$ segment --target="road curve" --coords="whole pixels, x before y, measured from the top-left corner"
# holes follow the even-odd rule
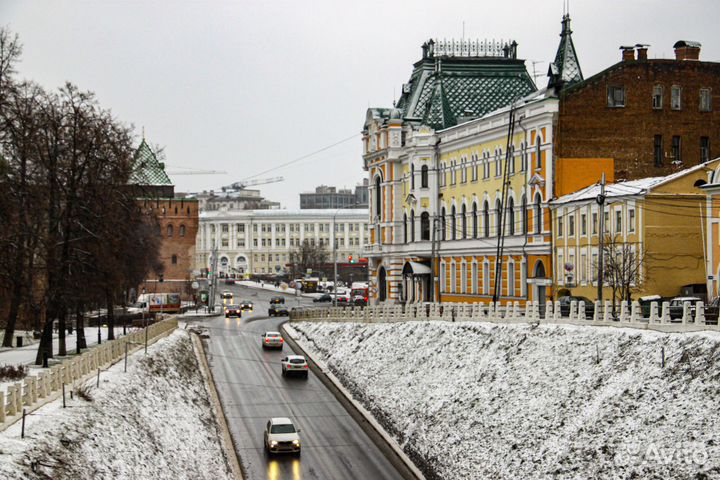
[[[261,348],[260,336],[264,331],[277,330],[285,318],[267,318],[268,301],[274,293],[232,285],[221,285],[220,290],[228,289],[234,292],[236,301],[246,297],[255,303],[254,313],[244,315],[242,319],[218,317],[203,322],[210,332],[207,351],[208,359],[236,448],[247,480],[363,479],[402,479],[401,475],[325,386],[311,372],[308,379],[285,378],[280,375],[280,358],[292,352],[287,345],[281,351],[266,351]],[[302,456],[267,456],[264,450],[262,432],[267,419],[276,416],[289,416],[301,430]],[[286,299],[288,306],[298,305],[298,300],[288,296]],[[308,304],[309,300],[302,298],[299,304]]]

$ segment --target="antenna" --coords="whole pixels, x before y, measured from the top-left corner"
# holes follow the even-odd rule
[[[539,76],[541,76],[541,74],[538,74],[536,70],[536,65],[544,63],[544,61],[538,61],[530,60],[531,64],[532,62],[533,74],[533,81],[536,81]]]
[[[465,22],[463,19],[462,26],[462,38],[464,41],[465,35]]]

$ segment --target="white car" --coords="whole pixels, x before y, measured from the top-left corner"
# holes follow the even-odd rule
[[[262,341],[262,345],[263,349],[272,348],[276,348],[283,349],[284,340],[279,332],[269,331],[261,335]]]
[[[299,455],[301,451],[300,436],[299,438],[300,429],[296,429],[290,418],[279,417],[277,418],[272,418],[267,422],[264,434],[264,441],[266,450],[269,454],[276,453],[295,453]]]
[[[296,374],[304,378],[308,378],[309,367],[305,358],[305,357],[298,355],[290,355],[285,357],[281,361],[282,375],[285,376]]]

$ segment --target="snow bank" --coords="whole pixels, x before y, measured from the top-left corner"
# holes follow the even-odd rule
[[[386,324],[292,323],[305,347],[316,353],[395,438],[430,479],[538,478],[720,478],[720,415],[716,412],[720,396],[720,335],[714,333],[670,334],[625,329],[543,325],[538,327],[481,323],[411,322]],[[663,348],[667,365],[660,367]]]
[[[68,479],[88,478],[99,479],[232,479],[224,453],[204,382],[187,332],[178,330],[151,346],[146,357],[141,351],[130,357],[128,372],[123,374],[123,361],[102,373],[99,390],[91,380],[88,392],[92,398],[89,402],[76,396],[63,410],[62,398],[40,409],[27,419],[25,440],[20,438],[20,421],[0,434],[0,479],[36,479],[45,478]]]

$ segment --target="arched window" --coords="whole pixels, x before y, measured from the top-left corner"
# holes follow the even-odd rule
[[[167,225],[166,234],[167,232],[167,237],[172,237],[174,232],[174,230],[173,225],[169,224],[171,225]]]
[[[489,215],[489,206],[487,201],[484,202],[483,211],[483,228],[485,238],[490,236],[489,228],[490,224]]]
[[[445,207],[442,207],[441,212],[440,222],[441,222],[440,228],[441,230],[441,240],[446,240],[447,236],[446,235],[446,211]]]
[[[542,201],[541,197],[538,192],[535,197],[534,215],[535,229],[535,233],[541,233],[542,229]]]
[[[180,237],[184,237],[186,233],[186,229],[185,225],[181,224],[179,227],[179,235]]]
[[[457,218],[456,211],[456,207],[453,205],[451,209],[451,239],[453,240],[457,239],[457,221],[456,223]]]
[[[415,172],[414,164],[411,164],[411,174],[410,172],[411,180],[411,190],[415,188],[415,177],[414,170]]]
[[[410,220],[411,242],[415,242],[415,215],[414,210],[411,210]]]
[[[379,174],[375,179],[375,213],[376,217],[381,218],[382,206],[381,183],[381,181]]]
[[[528,231],[528,216],[527,199],[525,194],[523,194],[522,199],[522,213],[521,211],[522,219],[522,234],[526,234]]]
[[[498,149],[495,153],[495,176],[501,176],[502,173],[501,166],[502,149]]]
[[[421,240],[427,241],[430,240],[430,220],[428,211],[421,214]]]
[[[495,211],[496,229],[495,233],[496,237],[501,235],[502,211],[501,203],[499,199],[497,199],[496,202],[495,207]]]
[[[403,218],[403,242],[406,243],[408,242],[408,238],[407,221],[407,215],[408,214],[404,213]]]
[[[472,215],[473,219],[472,226],[472,238],[478,238],[478,216],[477,203],[473,202],[473,206]]]
[[[428,188],[429,186],[428,170],[428,166],[424,164],[421,168],[421,188]]]
[[[461,222],[462,234],[462,238],[465,239],[467,238],[467,212],[466,205],[464,204],[462,205],[461,216],[462,214]]]
[[[541,139],[539,134],[538,133],[536,140],[536,168],[541,168],[542,166],[541,145]]]
[[[507,221],[507,232],[511,235],[515,235],[515,224],[514,205],[514,201],[511,196],[508,200],[508,205],[506,210],[507,214],[506,223]]]
[[[509,174],[514,174],[515,172],[515,149],[514,145],[511,145],[509,151]]]
[[[174,265],[178,264],[177,263],[177,255],[173,254],[171,257],[171,263]]]
[[[525,142],[521,142],[520,166],[520,171],[523,172],[526,170],[526,158],[527,154],[526,150],[526,146]]]

